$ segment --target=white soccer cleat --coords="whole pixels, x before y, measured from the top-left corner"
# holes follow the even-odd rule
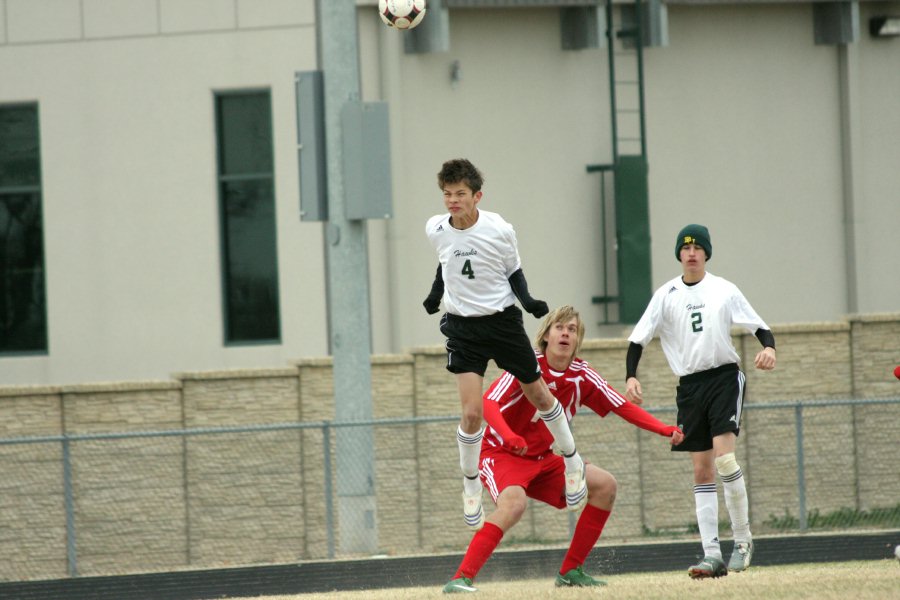
[[[464,515],[464,519],[468,527],[476,531],[481,529],[484,524],[484,513],[482,505],[482,494],[480,488],[477,495],[469,495],[463,490]]]
[[[565,472],[566,492],[566,498],[567,508],[572,511],[577,511],[584,507],[587,501],[587,490],[585,476],[585,466],[582,460],[580,467],[572,471]]]
[[[728,564],[728,570],[734,572],[739,572],[745,570],[750,566],[754,548],[752,540],[744,542],[735,542],[734,549]]]

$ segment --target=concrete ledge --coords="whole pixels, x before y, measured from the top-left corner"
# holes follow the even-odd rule
[[[59,386],[31,385],[21,385],[19,386],[6,386],[0,387],[0,397],[12,397],[35,396],[57,395],[61,393],[63,387]]]
[[[201,381],[232,379],[252,379],[286,377],[297,377],[299,372],[296,368],[286,367],[273,368],[241,369],[195,372],[184,372],[174,374],[172,377],[182,382],[190,380]]]
[[[128,382],[101,382],[80,384],[64,385],[59,388],[59,392],[70,395],[79,394],[108,393],[142,391],[179,390],[183,387],[179,381],[149,381],[145,382],[137,381],[138,382],[130,381]]]

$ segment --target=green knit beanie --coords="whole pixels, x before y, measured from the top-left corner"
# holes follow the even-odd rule
[[[686,244],[696,244],[703,248],[706,254],[707,261],[711,258],[712,250],[708,228],[698,224],[689,224],[680,231],[676,239],[675,252],[676,259],[680,261],[680,249]]]

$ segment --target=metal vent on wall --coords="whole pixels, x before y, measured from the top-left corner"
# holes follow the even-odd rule
[[[581,6],[598,6],[598,0],[443,0],[444,6],[448,8],[487,8],[510,7],[558,7]]]

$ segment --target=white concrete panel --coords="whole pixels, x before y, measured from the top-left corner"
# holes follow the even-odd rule
[[[234,367],[281,366],[295,358],[327,354],[322,223],[299,222],[293,72],[316,68],[312,2],[234,2],[241,31],[58,43],[61,33],[81,38],[79,0],[0,0],[6,8],[7,45],[0,52],[0,100],[36,100],[40,105],[50,355],[0,359],[4,383],[72,383],[101,380],[164,379],[174,372]],[[484,209],[498,211],[514,224],[532,293],[554,305],[571,302],[581,310],[593,338],[602,312],[589,298],[601,292],[600,175],[586,173],[585,165],[611,162],[605,49],[562,52],[555,9],[453,10],[450,52],[421,55],[403,54],[402,34],[379,25],[372,10],[360,8],[362,97],[390,100],[396,218],[369,225],[374,348],[381,352],[442,343],[437,316],[427,316],[420,304],[430,287],[436,261],[423,232],[425,219],[444,210],[434,176],[444,159],[468,155],[486,174]],[[812,44],[812,10],[808,5],[756,3],[724,6],[669,6],[670,46],[647,50],[646,67],[653,279],[658,284],[678,271],[673,254],[674,234],[686,221],[702,221],[711,228],[715,253],[709,269],[736,282],[769,324],[840,319],[845,313],[840,110],[837,48]],[[222,340],[219,228],[213,112],[215,90],[271,88],[274,123],[277,225],[283,342],[272,346],[224,347]],[[897,311],[900,285],[895,262],[900,253],[899,144],[900,44],[863,35],[859,43],[860,193],[856,214],[860,311]],[[188,27],[203,15],[161,0],[172,27]],[[863,3],[866,11],[900,12],[899,2]],[[227,6],[205,3],[213,22],[224,22]],[[460,80],[449,79],[453,61],[460,61]],[[526,329],[534,331],[538,321],[526,315]]]
[[[315,21],[315,0],[237,0],[238,12],[238,24],[240,28],[279,27],[294,25],[313,25]]]
[[[734,281],[768,324],[836,319],[846,311],[844,287],[839,102],[835,47],[813,45],[811,8],[807,5],[776,6],[669,6],[670,46],[646,52],[646,68],[653,281],[656,286],[681,272],[674,256],[675,235],[686,223],[699,222],[709,226],[714,252],[708,271]],[[814,289],[815,302],[807,301]]]
[[[877,312],[895,312],[900,310],[900,206],[900,120],[897,116],[900,91],[900,38],[872,39],[865,30],[860,36],[859,49],[860,115],[862,156],[858,157],[862,174],[861,197],[857,198],[856,231],[858,258],[859,311],[864,313]],[[900,15],[900,2],[885,3],[860,3],[860,22],[867,24],[872,15]]]
[[[204,31],[230,29],[234,29],[237,23],[236,10],[236,0],[193,0],[189,2],[182,0],[159,0],[160,6],[161,29],[165,33]]]
[[[61,45],[38,51],[32,46],[13,46],[0,53],[4,95],[35,98],[40,102],[50,356],[18,359],[9,373],[4,367],[4,383],[69,382],[108,380],[165,379],[173,372],[243,366],[283,366],[296,357],[326,355],[323,248],[320,224],[302,225],[298,219],[293,70],[315,68],[315,39],[286,30],[193,36],[168,36]],[[225,348],[222,331],[219,223],[215,157],[214,90],[271,88],[274,125],[277,222],[283,340],[282,344]]]
[[[427,315],[420,304],[431,288],[437,260],[424,234],[426,219],[445,210],[435,176],[445,159],[468,157],[485,173],[482,209],[501,213],[516,228],[523,267],[533,294],[554,306],[570,302],[580,309],[592,335],[600,310],[590,303],[591,295],[599,293],[599,176],[586,173],[586,164],[609,162],[605,54],[604,50],[562,51],[556,9],[521,9],[511,10],[453,10],[451,20],[449,53],[403,55],[402,33],[382,27],[387,59],[396,62],[385,79],[394,132],[401,135],[392,157],[397,206],[389,229],[395,284],[396,337],[398,349],[443,343],[436,315]],[[451,65],[459,60],[459,82],[450,81]],[[539,321],[526,314],[525,328],[532,333]]]
[[[82,35],[81,15],[79,0],[6,0],[7,35],[9,43],[21,43],[80,39]]]
[[[83,6],[85,38],[121,37],[158,34],[159,30],[158,13],[156,0],[82,0]]]
[[[0,44],[5,44],[7,41],[6,28],[6,0],[0,0]]]

